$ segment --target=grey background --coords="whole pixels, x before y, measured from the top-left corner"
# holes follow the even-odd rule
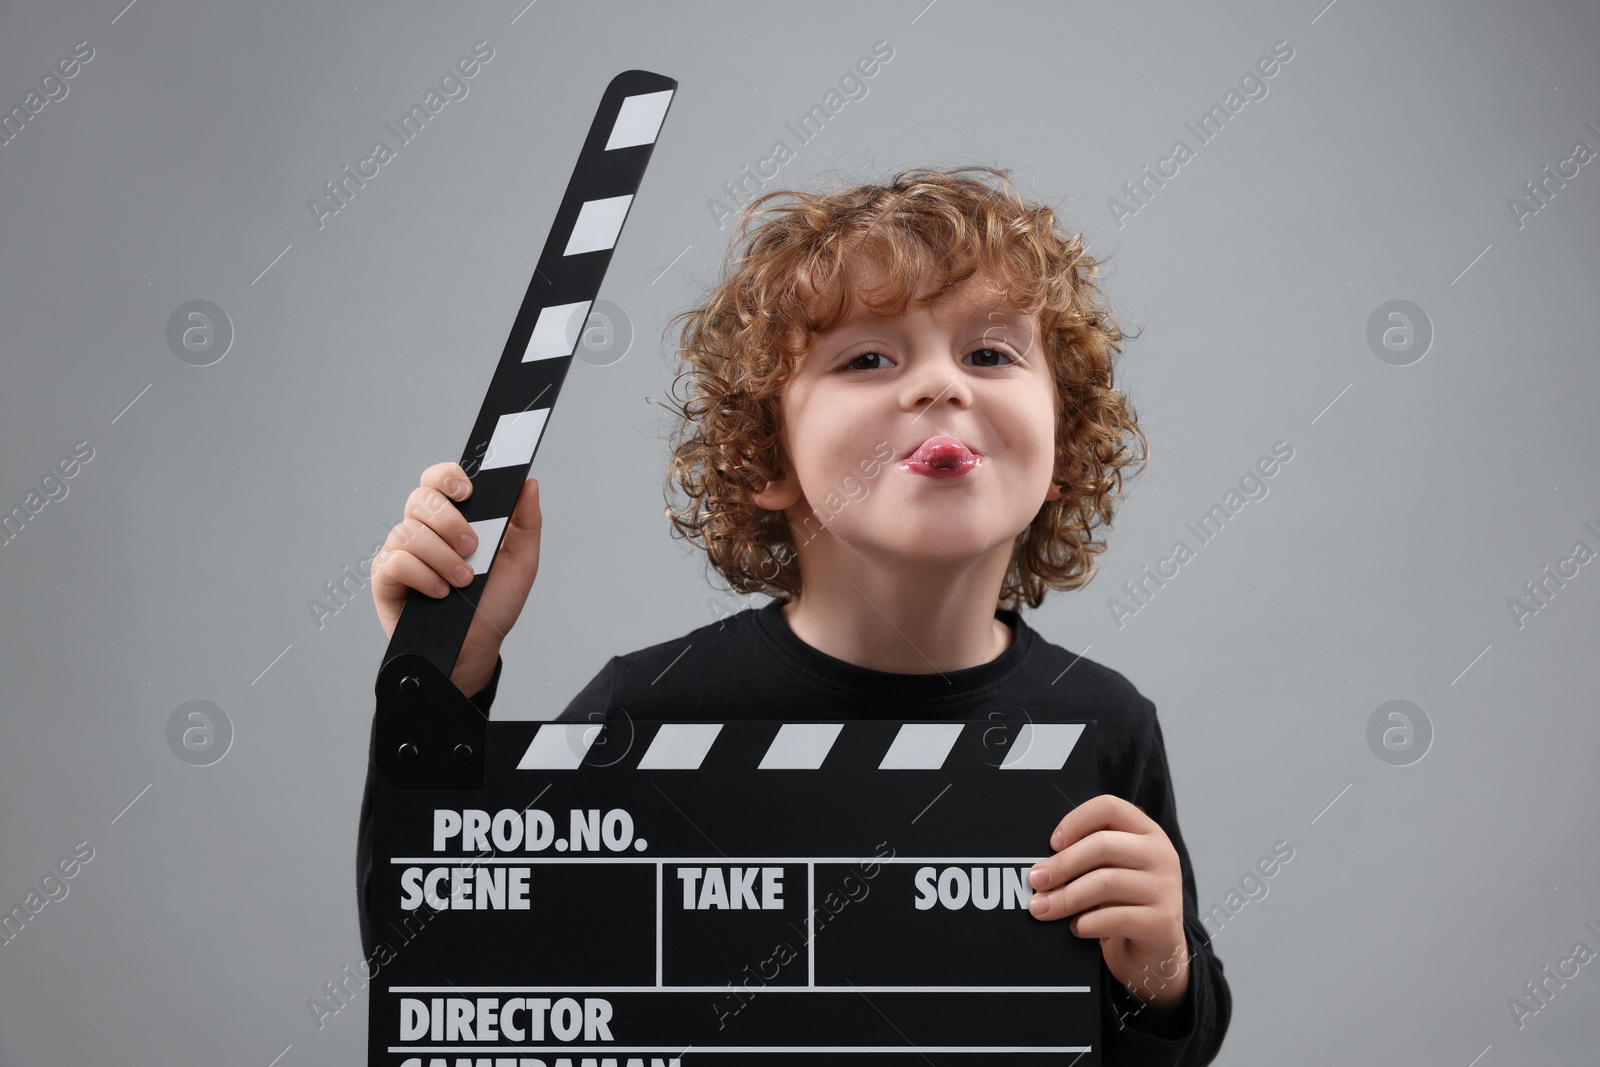
[[[356,818],[381,635],[366,590],[319,628],[307,603],[381,540],[425,465],[458,456],[603,86],[630,66],[675,76],[682,84],[601,294],[626,310],[636,335],[629,354],[605,368],[576,362],[533,469],[544,490],[546,564],[511,642],[496,718],[550,718],[611,657],[717,619],[721,595],[662,519],[663,421],[646,401],[671,379],[661,327],[714,277],[728,240],[706,203],[783,138],[799,153],[767,189],[840,172],[866,180],[912,165],[1000,164],[1111,259],[1105,284],[1132,339],[1120,372],[1153,446],[1149,474],[1133,483],[1092,584],[1029,615],[1045,637],[1122,671],[1159,706],[1203,910],[1218,904],[1280,839],[1296,854],[1216,936],[1236,1005],[1220,1063],[1570,1063],[1600,1040],[1600,964],[1590,964],[1519,1030],[1507,1002],[1600,924],[1595,706],[1600,564],[1590,564],[1519,630],[1506,602],[1581,539],[1598,549],[1594,303],[1600,162],[1591,162],[1519,229],[1506,203],[1581,140],[1600,150],[1595,6],[1486,0],[1391,4],[825,3],[783,8],[686,0],[631,4],[210,3],[8,4],[0,14],[0,106],[9,111],[81,39],[96,56],[0,155],[1,503],[7,511],[80,439],[95,456],[0,554],[4,682],[0,695],[0,904],[11,909],[81,839],[96,855],[0,954],[0,1063],[353,1064],[365,1048],[365,996],[317,1028],[306,1001],[361,958],[353,885]],[[481,39],[496,57],[320,231],[305,204]],[[1118,628],[1106,604],[1281,439],[1295,458],[1135,616]],[[1158,158],[1279,39],[1296,52],[1255,100],[1120,229],[1105,203]],[[237,333],[225,359],[194,368],[167,349],[167,317],[192,298],[221,305]],[[1391,298],[1419,303],[1436,331],[1424,360],[1391,367],[1367,347],[1368,316]],[[167,748],[168,716],[195,698],[222,706],[236,734],[225,759],[195,768]],[[1397,768],[1368,748],[1368,717],[1393,698],[1418,704],[1435,732],[1425,759]],[[895,55],[807,147],[785,129],[881,39]]]

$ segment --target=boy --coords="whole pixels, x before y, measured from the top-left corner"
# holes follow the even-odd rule
[[[1049,643],[1022,620],[1019,606],[1039,607],[1047,588],[1076,589],[1094,574],[1092,526],[1110,520],[1125,466],[1144,462],[1145,439],[1111,375],[1121,333],[1094,283],[1099,270],[1078,236],[1061,236],[1050,208],[1022,202],[1003,170],[905,171],[886,186],[861,186],[826,195],[773,191],[746,205],[738,237],[749,244],[704,303],[688,312],[679,356],[695,391],[681,404],[669,474],[689,503],[666,511],[676,533],[697,542],[733,588],[776,598],[664,643],[611,659],[557,719],[565,721],[631,716],[684,719],[993,718],[1033,707],[1098,719],[1100,794],[1065,813],[1038,813],[1051,853],[1033,868],[1031,914],[1101,943],[1105,1064],[1206,1064],[1214,1060],[1231,1016],[1231,993],[1198,916],[1193,873],[1180,832],[1156,708],[1123,675]],[[374,565],[372,588],[381,623],[390,634],[410,587],[440,597],[469,582],[473,533],[455,506],[472,488],[456,463],[429,466]],[[529,479],[512,516],[451,679],[487,714],[500,678],[499,647],[525,602],[538,568],[541,518],[537,482]],[[370,764],[357,848],[363,942],[371,950],[366,904],[370,881]],[[1002,178],[999,189],[964,172]]]

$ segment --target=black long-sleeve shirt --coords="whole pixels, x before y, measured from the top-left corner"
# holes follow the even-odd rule
[[[1054,716],[1097,719],[1099,788],[1136,804],[1163,828],[1179,856],[1182,874],[1183,922],[1190,959],[1189,988],[1176,1013],[1163,1018],[1128,996],[1101,960],[1103,1062],[1109,1067],[1201,1067],[1215,1059],[1231,1018],[1231,991],[1199,917],[1194,872],[1181,833],[1161,727],[1154,706],[1122,674],[1046,641],[1013,610],[995,611],[1015,634],[1009,647],[990,663],[940,674],[898,674],[861,667],[823,653],[793,635],[775,600],[697,629],[677,639],[611,658],[558,717],[557,721],[600,721],[624,712],[636,718],[717,721],[758,718],[803,721],[825,710],[830,719],[947,717],[976,721],[1038,709]],[[358,827],[357,866],[361,936],[368,959],[374,955],[368,906],[372,877],[370,822],[374,759],[369,745],[367,779]],[[487,714],[504,665],[499,660],[489,684],[471,700]]]

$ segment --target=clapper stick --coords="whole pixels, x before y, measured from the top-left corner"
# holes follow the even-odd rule
[[[415,788],[482,785],[487,719],[449,679],[492,568],[492,562],[569,368],[580,333],[594,301],[678,83],[652,71],[630,70],[613,77],[601,100],[460,461],[475,488],[459,508],[478,536],[478,547],[467,559],[475,574],[469,585],[439,600],[410,589],[377,677],[377,755],[382,772],[395,784]]]

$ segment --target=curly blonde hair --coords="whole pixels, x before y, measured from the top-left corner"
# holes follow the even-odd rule
[[[1064,493],[1043,506],[1016,540],[997,604],[1012,609],[1040,606],[1047,588],[1073,590],[1090,580],[1105,543],[1090,536],[1096,524],[1110,525],[1126,467],[1147,462],[1148,444],[1124,395],[1113,386],[1113,356],[1125,336],[1095,282],[1101,264],[1087,253],[1081,236],[1058,233],[1052,208],[1023,201],[1005,170],[970,165],[949,170],[909,169],[882,185],[855,185],[824,194],[778,189],[745,204],[719,281],[699,305],[672,318],[668,325],[685,319],[678,347],[680,369],[672,382],[673,452],[665,477],[671,533],[702,546],[712,567],[737,591],[790,599],[801,591],[801,574],[787,518],[754,503],[751,495],[781,476],[780,398],[813,336],[839,325],[859,300],[878,314],[902,314],[929,272],[943,283],[922,300],[934,302],[976,275],[995,284],[1022,313],[1036,315],[1055,386],[1057,421],[1055,479]],[[885,298],[869,301],[851,286],[851,267],[866,262],[886,268]],[[687,497],[681,507],[671,504],[674,487]],[[687,378],[690,392],[680,400],[677,387]]]

